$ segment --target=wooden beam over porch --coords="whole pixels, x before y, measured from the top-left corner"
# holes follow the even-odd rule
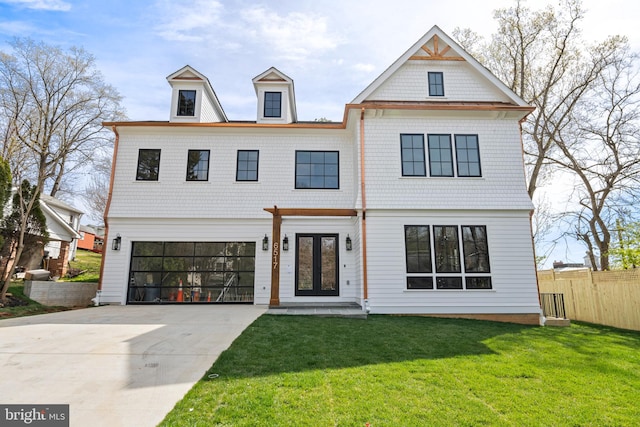
[[[356,210],[352,209],[342,209],[320,208],[279,208],[275,205],[274,208],[265,208],[264,210],[273,214],[273,215],[286,216],[357,216],[358,214]]]
[[[280,306],[279,295],[280,263],[280,243],[282,216],[358,216],[357,210],[350,209],[314,208],[279,208],[275,206],[272,208],[265,208],[263,209],[273,215],[272,236],[272,264],[271,281],[270,306]]]

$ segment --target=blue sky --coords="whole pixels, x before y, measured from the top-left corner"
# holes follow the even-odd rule
[[[123,103],[131,120],[168,120],[171,93],[166,77],[188,63],[209,78],[230,120],[256,120],[256,100],[251,79],[273,65],[294,80],[299,121],[324,117],[336,121],[342,119],[345,104],[351,100],[435,24],[451,35],[455,27],[470,28],[481,35],[488,36],[496,30],[492,10],[513,5],[513,0],[419,0],[288,0],[262,1],[192,0],[186,3],[167,0],[93,0],[83,1],[61,0],[0,0],[0,50],[9,51],[7,43],[13,37],[27,37],[63,47],[82,46],[96,57],[97,65],[108,83],[116,87],[124,98]],[[626,35],[636,51],[640,51],[640,3],[636,0],[583,0],[587,12],[582,25],[586,41],[603,40],[606,36],[616,34]],[[550,255],[550,260],[581,261],[584,248],[562,244]],[[555,1],[528,0],[529,7],[538,7]],[[556,191],[549,193],[553,200],[560,201],[564,198]]]

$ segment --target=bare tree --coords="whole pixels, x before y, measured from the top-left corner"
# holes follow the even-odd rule
[[[624,48],[624,40],[615,36],[590,49],[581,37],[578,25],[584,14],[580,0],[561,0],[559,11],[550,7],[535,11],[525,7],[522,0],[516,0],[514,7],[495,10],[494,17],[498,23],[498,32],[493,35],[489,43],[482,42],[482,38],[471,31],[456,29],[454,34],[466,48],[517,94],[536,108],[523,125],[525,157],[528,179],[528,192],[532,199],[538,187],[553,173],[553,164],[548,158],[557,148],[558,133],[569,124],[574,117],[573,112],[579,103],[597,83],[602,72],[616,57],[619,51]]]
[[[576,178],[576,186],[572,196],[578,207],[568,218],[576,238],[586,245],[592,266],[600,265],[603,270],[609,269],[609,251],[613,232],[617,227],[616,222],[621,218],[628,218],[639,212],[636,207],[640,193],[640,80],[638,76],[636,56],[627,48],[619,51],[615,61],[600,74],[596,88],[590,92],[590,97],[582,100],[577,108],[573,111],[569,126],[559,129],[557,141],[558,152],[548,158],[562,168],[572,172]]]
[[[38,195],[47,189],[53,197],[59,192],[66,178],[91,162],[94,149],[111,144],[111,135],[101,127],[102,120],[117,120],[123,117],[118,93],[113,87],[105,83],[101,74],[96,68],[94,57],[82,49],[73,47],[67,50],[26,39],[15,39],[11,44],[13,50],[11,54],[0,52],[0,128],[3,132],[0,151],[10,163],[15,187],[19,188],[25,179],[33,184],[33,194]],[[29,216],[37,203],[33,198],[25,201],[21,229],[15,238],[18,243],[12,258],[14,263],[21,255]],[[10,276],[6,279],[2,292],[3,297],[9,284]]]
[[[568,233],[585,244],[595,266],[595,252],[599,253],[601,267],[608,268],[607,256],[612,220],[623,212],[635,196],[632,184],[637,178],[628,135],[635,119],[633,101],[636,95],[632,86],[624,86],[630,82],[629,66],[635,59],[629,50],[625,38],[615,36],[591,46],[582,39],[579,25],[584,15],[581,0],[562,0],[557,9],[550,6],[540,10],[532,10],[523,6],[524,0],[516,0],[514,7],[496,10],[494,16],[498,23],[498,31],[488,43],[470,30],[456,30],[455,35],[479,60],[521,97],[536,108],[523,124],[523,139],[529,194],[535,202],[537,189],[560,171],[574,177],[577,186],[570,197],[579,208],[554,218],[563,220]],[[543,225],[535,221],[546,216],[548,209],[537,202],[533,227]],[[621,108],[625,110],[626,138],[622,139],[618,112]],[[535,232],[536,250],[542,252],[544,233]],[[622,66],[626,73],[616,72]]]
[[[91,173],[91,177],[82,196],[88,210],[87,215],[98,224],[103,224],[109,189],[109,182],[111,171],[111,158],[107,154],[94,157],[93,169]]]

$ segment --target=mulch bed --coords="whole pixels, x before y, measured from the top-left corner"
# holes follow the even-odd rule
[[[9,307],[24,306],[29,305],[29,302],[23,300],[19,298],[12,296],[14,295],[7,294],[5,299],[4,301],[0,301],[0,308],[5,307]]]

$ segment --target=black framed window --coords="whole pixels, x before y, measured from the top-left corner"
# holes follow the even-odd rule
[[[264,103],[264,117],[281,117],[281,104],[282,92],[265,92]]]
[[[493,289],[490,274],[487,234],[486,225],[470,226],[446,225],[435,226],[423,225],[405,225],[406,279],[407,289],[435,289],[441,290],[472,289]],[[460,250],[460,234],[462,238],[463,254]]]
[[[209,150],[188,150],[187,175],[186,177],[187,181],[207,181],[208,179],[210,152]]]
[[[136,180],[141,181],[158,181],[160,159],[161,149],[139,149],[139,152],[137,168]]]
[[[339,151],[296,151],[295,189],[339,189]]]
[[[458,226],[434,226],[434,239],[435,261],[436,272],[441,273],[457,273],[461,272],[460,255],[458,236]]]
[[[492,289],[491,277],[466,277],[465,280],[466,289]]]
[[[431,273],[432,271],[430,236],[429,226],[412,226],[407,225],[405,228],[406,267],[408,273]]]
[[[195,114],[196,90],[179,90],[178,95],[178,99],[177,116],[194,116]]]
[[[463,289],[462,278],[460,277],[436,277],[436,289]]]
[[[428,72],[429,96],[444,96],[443,72]]]
[[[237,155],[237,166],[236,181],[258,181],[258,168],[259,150],[238,150]]]
[[[458,176],[463,177],[481,177],[480,159],[478,139],[478,135],[455,135],[456,157]]]
[[[433,289],[433,277],[416,277],[408,276],[407,279],[407,289]]]
[[[424,135],[420,134],[400,134],[401,144],[402,168],[402,176],[426,176],[426,172],[424,146]]]
[[[453,160],[450,135],[446,134],[430,134],[428,137],[429,163],[430,171],[430,176],[452,177],[454,176],[453,165]]]
[[[466,272],[479,273],[489,273],[490,271],[488,246],[486,226],[462,226],[462,235],[464,255],[464,264]]]

